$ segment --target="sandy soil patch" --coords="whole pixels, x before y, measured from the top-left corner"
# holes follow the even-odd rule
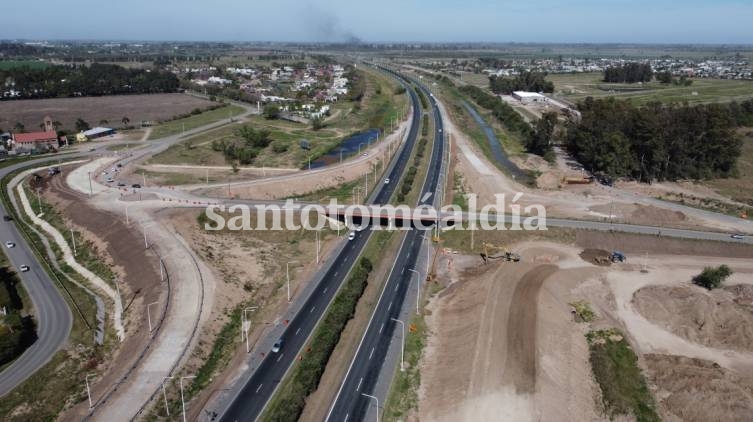
[[[634,293],[633,304],[637,310],[650,321],[675,334],[692,342],[716,348],[749,351],[753,350],[753,285],[741,285],[708,291],[698,286],[687,285],[683,286],[650,286],[642,288]]]

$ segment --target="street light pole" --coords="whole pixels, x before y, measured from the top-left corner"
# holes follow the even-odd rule
[[[317,230],[316,233],[316,264],[318,265],[320,262],[320,234],[319,236],[320,230]]]
[[[150,312],[150,306],[157,304],[160,302],[156,301],[155,302],[148,304],[146,308],[147,308],[147,313],[149,329],[149,332],[152,332],[153,329],[152,328]]]
[[[377,406],[376,413],[376,422],[379,422],[379,401],[377,397],[363,393],[361,393],[362,395],[367,397],[376,401],[376,408]]]
[[[164,382],[167,379],[172,379],[175,377],[169,376],[165,377],[163,377],[162,384],[162,388],[164,403],[167,417],[168,416],[170,416],[168,404],[166,396],[166,392]]]
[[[250,323],[247,318],[246,316],[246,312],[249,311],[254,311],[258,308],[255,306],[251,307],[248,307],[243,310],[242,327],[245,333],[245,337],[247,353],[250,353],[248,332],[250,328]]]
[[[75,239],[75,235],[72,226],[70,227],[72,242],[72,244],[74,256],[77,256],[76,246]]]
[[[90,409],[94,406],[93,405],[91,397],[90,388],[88,380],[90,376],[93,376],[97,374],[87,374],[85,377],[85,381],[87,392],[88,399],[89,403],[89,407]]]
[[[410,269],[408,270],[416,274],[417,286],[417,297],[416,308],[416,312],[417,316],[420,312],[419,310],[420,304],[420,276],[419,272],[414,269]]]
[[[88,173],[88,178],[89,182],[90,192],[89,196],[92,197],[93,195],[93,187],[91,177],[91,171],[90,171],[86,173]]]
[[[186,379],[191,379],[196,377],[194,376],[185,376],[180,378],[180,384],[181,398],[182,406],[183,418],[183,422],[186,422],[186,417],[185,406],[183,388],[183,380]]]
[[[292,301],[291,300],[291,293],[290,282],[289,269],[289,265],[292,263],[297,263],[297,261],[290,261],[286,263],[286,270],[287,288],[287,292],[288,302]]]
[[[391,318],[391,320],[395,321],[401,325],[402,332],[401,339],[401,371],[404,371],[404,363],[405,341],[405,327],[404,322],[400,320],[395,318]]]

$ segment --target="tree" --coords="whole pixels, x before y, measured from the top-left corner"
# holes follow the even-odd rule
[[[101,119],[99,122],[99,123],[101,126],[105,126],[109,123],[107,119]]]
[[[732,273],[731,269],[726,265],[722,265],[716,268],[710,267],[705,267],[701,273],[693,278],[693,283],[710,290],[721,287],[722,284]]]
[[[265,105],[263,109],[263,115],[265,118],[270,120],[277,119],[280,117],[280,109],[277,105],[271,104],[267,105]]]
[[[668,84],[672,83],[673,79],[672,73],[669,71],[663,71],[665,72],[660,72],[656,74],[656,80],[663,84]]]
[[[14,126],[14,131],[17,132],[23,133],[25,130],[25,126],[20,122],[16,122]]]
[[[553,112],[545,112],[540,119],[536,122],[536,126],[527,140],[526,147],[529,152],[542,156],[547,155],[552,149],[552,140],[558,120],[557,114]]]
[[[311,119],[312,124],[312,128],[314,131],[318,131],[320,129],[324,127],[324,125],[323,120],[319,117],[313,117],[315,118]]]
[[[121,120],[122,124],[125,126],[127,126],[129,124],[130,120],[127,116],[124,116]]]
[[[76,129],[78,132],[82,132],[90,129],[90,125],[85,121],[81,118],[80,117],[76,120],[75,125]]]

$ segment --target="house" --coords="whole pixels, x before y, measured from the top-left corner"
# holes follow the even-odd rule
[[[548,102],[549,98],[541,94],[533,92],[518,91],[514,91],[511,96],[519,101],[523,104],[528,104],[537,102],[540,103]]]
[[[22,147],[26,149],[56,149],[58,146],[58,138],[55,131],[46,131],[42,132],[20,133],[13,133],[12,138],[12,143],[15,148]]]

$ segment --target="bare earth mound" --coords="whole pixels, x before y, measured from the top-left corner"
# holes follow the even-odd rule
[[[699,287],[687,285],[685,286],[648,286],[634,292],[633,303],[637,311],[649,320],[675,334],[693,342],[716,348],[746,351],[753,350],[753,316],[750,298],[753,294],[753,285],[733,286],[717,290],[707,291]],[[749,300],[743,300],[747,296]]]
[[[644,356],[647,368],[646,374],[658,388],[654,395],[659,403],[660,411],[664,420],[671,421],[750,421],[753,414],[753,378],[746,379],[709,361],[677,356],[648,354]]]

